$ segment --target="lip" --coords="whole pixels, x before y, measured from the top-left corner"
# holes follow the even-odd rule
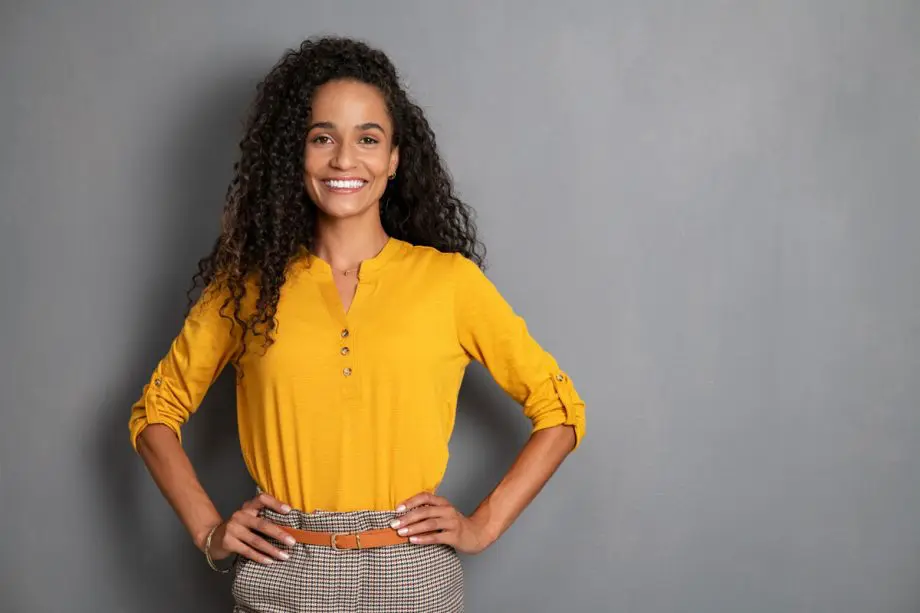
[[[360,177],[331,177],[320,181],[326,191],[336,194],[350,194],[358,192],[368,185],[369,181]],[[338,181],[361,181],[362,183],[361,187],[351,188],[334,188],[326,182],[331,180]]]

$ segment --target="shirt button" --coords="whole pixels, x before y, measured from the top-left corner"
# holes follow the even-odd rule
[[[352,373],[352,369],[349,367],[347,367],[343,369],[343,375],[347,377],[351,375]]]
[[[556,377],[557,381],[563,382],[562,381],[564,380],[564,376],[561,374],[557,374]]]
[[[345,356],[349,354],[350,350],[348,346],[344,347],[340,350],[341,355]]]
[[[346,338],[349,336],[349,332],[347,329],[343,329],[341,332],[341,336],[342,338]]]
[[[154,380],[154,384],[159,387],[162,383],[162,379],[158,377]]]

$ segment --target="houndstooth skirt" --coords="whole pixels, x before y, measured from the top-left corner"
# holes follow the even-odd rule
[[[290,559],[265,565],[240,556],[233,566],[232,592],[235,602],[233,613],[373,613],[458,613],[463,611],[463,572],[457,552],[450,546],[404,544],[361,550],[334,550],[330,547],[298,544],[292,547],[280,547],[291,555]],[[304,530],[332,532],[356,532],[387,527],[396,514],[392,512],[374,511],[304,513],[295,509],[286,516],[264,508],[259,515],[278,524]],[[276,540],[268,539],[273,545],[280,546]]]

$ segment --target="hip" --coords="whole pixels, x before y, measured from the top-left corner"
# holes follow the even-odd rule
[[[454,613],[463,611],[463,570],[458,554],[453,548],[445,545],[417,545],[408,543],[365,549],[337,549],[327,546],[298,543],[287,550],[291,558],[266,565],[240,556],[234,565],[232,591],[235,603],[234,613],[280,613],[406,611],[424,611]],[[316,512],[306,513],[295,509],[284,515],[263,508],[261,516],[280,525],[300,530],[339,533],[355,533],[386,528],[397,514],[389,511]]]

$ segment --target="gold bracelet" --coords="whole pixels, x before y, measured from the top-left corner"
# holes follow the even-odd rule
[[[214,571],[225,574],[230,572],[230,568],[221,569],[216,566],[210,554],[210,546],[213,534],[222,522],[214,526],[209,532],[206,539],[204,550],[205,556],[208,564]]]

